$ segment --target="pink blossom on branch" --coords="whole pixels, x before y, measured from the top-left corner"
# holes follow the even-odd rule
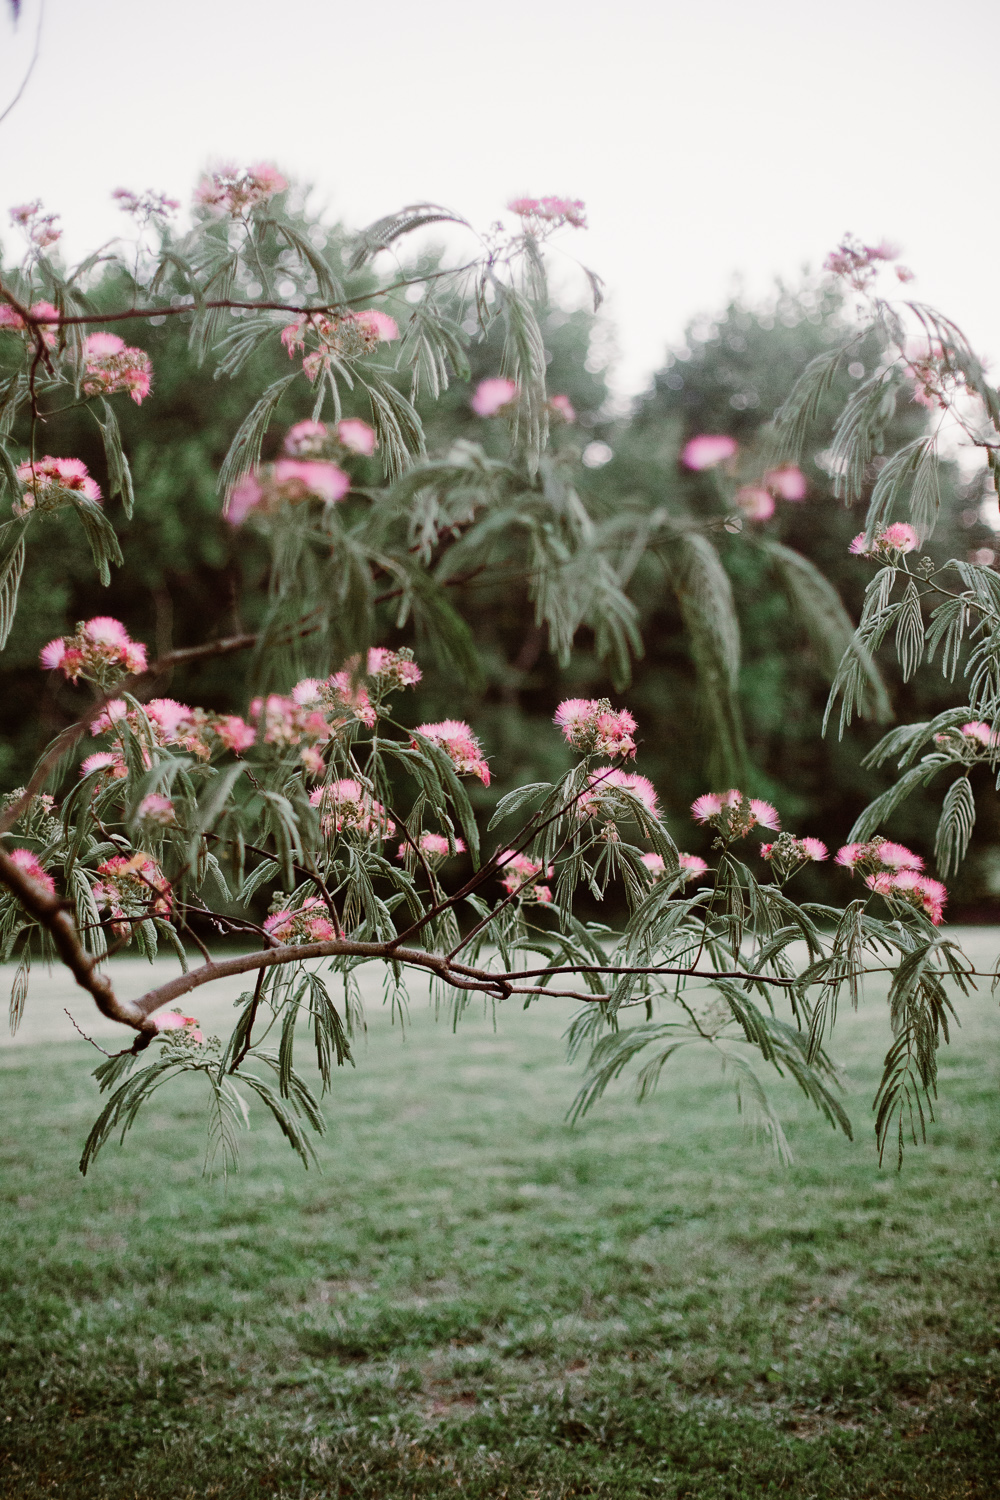
[[[21,871],[50,895],[55,895],[55,884],[53,878],[47,873],[36,855],[30,850],[23,848],[16,848],[8,852],[10,859]]]
[[[707,873],[708,866],[705,860],[697,856],[681,852],[678,856],[678,872],[681,879],[686,882],[698,878]],[[666,865],[662,856],[652,852],[641,855],[641,861],[654,884],[666,877]]]
[[[706,794],[696,799],[691,808],[694,819],[700,823],[711,823],[727,836],[733,838],[744,838],[754,826],[760,826],[777,832],[780,827],[779,815],[772,805],[760,799],[749,798],[736,788],[726,792]]]
[[[556,394],[549,398],[548,405],[552,414],[568,425],[574,424],[576,420],[576,412],[568,396],[561,394]]]
[[[377,445],[377,438],[374,428],[364,421],[356,418],[344,418],[337,423],[337,438],[341,445],[353,453],[362,456],[372,456]]]
[[[653,817],[659,816],[658,796],[652,783],[645,776],[629,773],[616,768],[609,771],[594,771],[588,778],[588,791],[578,800],[578,813],[582,817],[614,814],[613,795],[615,791],[624,791],[637,799]]]
[[[868,841],[848,844],[840,848],[835,857],[835,863],[853,872],[857,870],[862,875],[887,872],[891,873],[906,869],[917,871],[922,870],[924,862],[922,858],[903,845],[889,841],[880,836]]]
[[[764,486],[780,499],[792,502],[803,501],[807,492],[807,479],[798,466],[786,465],[766,472],[763,479]]]
[[[175,1031],[184,1032],[194,1043],[204,1043],[204,1035],[198,1027],[196,1018],[182,1015],[175,1012],[169,1011],[152,1017],[153,1024],[157,1032],[168,1032]]]
[[[543,904],[551,904],[552,896],[548,886],[536,884],[535,877],[542,874],[542,864],[532,860],[525,854],[505,849],[496,856],[498,867],[502,871],[501,884],[509,895],[517,895],[521,901],[534,901]],[[544,871],[546,880],[554,876],[554,867],[550,866]]]
[[[463,721],[446,720],[418,725],[414,732],[444,750],[458,773],[474,775],[487,787],[490,783],[490,771],[479,742],[468,724]],[[418,742],[413,740],[414,748],[418,748]]]
[[[735,500],[738,507],[748,519],[756,521],[766,521],[773,516],[775,509],[775,500],[770,491],[760,486],[743,486],[736,493]]]
[[[344,778],[317,789],[310,795],[310,803],[320,809],[322,831],[329,837],[347,832],[357,833],[370,840],[390,837],[395,831],[395,825],[386,810],[360,782],[352,778]]]
[[[569,699],[560,703],[554,716],[554,721],[571,747],[586,753],[605,755],[612,758],[622,755],[634,757],[636,748],[633,736],[637,727],[634,717],[626,710],[614,711],[608,698],[595,700]]]
[[[934,925],[941,925],[948,892],[944,884],[931,878],[923,876],[913,869],[903,869],[896,872],[885,871],[871,874],[865,877],[865,884],[874,892],[891,901],[898,901],[911,906],[927,915]]]
[[[271,163],[258,162],[243,170],[234,164],[222,165],[202,178],[194,193],[195,204],[205,208],[216,217],[228,216],[238,218],[267,201],[277,193],[286,190],[288,183],[282,173]]]
[[[323,422],[306,419],[293,424],[286,434],[283,445],[284,452],[290,456],[300,458],[317,456],[322,453],[328,438],[328,429]]]
[[[176,821],[176,813],[171,799],[161,794],[151,793],[140,801],[137,811],[137,817],[140,821],[152,826],[163,828],[173,825]]]
[[[142,643],[132,641],[122,623],[110,617],[96,617],[79,625],[73,637],[58,638],[45,646],[40,654],[41,665],[47,669],[58,668],[70,680],[76,681],[81,675],[103,683],[111,673],[139,673],[145,671],[147,665],[146,648]]]
[[[122,339],[115,335],[106,333],[94,333],[86,339],[84,349],[84,376],[81,387],[86,396],[109,395],[126,390],[136,404],[140,404],[151,388],[152,368],[149,356],[141,349],[127,347]]]
[[[858,534],[851,542],[848,549],[851,554],[869,556],[895,552],[905,555],[917,549],[920,545],[919,534],[911,524],[899,522],[891,525],[883,530],[869,547],[865,545],[865,533]]]
[[[489,378],[480,381],[470,403],[473,412],[480,417],[492,417],[503,411],[515,403],[519,394],[517,385],[513,381],[503,378]]]
[[[326,941],[335,938],[337,934],[326,907],[318,897],[309,897],[299,907],[282,909],[271,914],[264,921],[264,929],[279,942],[286,944],[301,944]]]
[[[465,852],[466,845],[460,838],[453,839],[451,847],[446,836],[429,831],[425,831],[419,835],[416,841],[421,852],[432,867],[442,859],[451,855]],[[413,848],[405,839],[399,846],[398,859],[405,862],[413,860]]]
[[[42,511],[56,509],[65,504],[72,504],[74,495],[96,503],[102,503],[101,489],[89,475],[87,467],[82,460],[47,455],[33,462],[27,461],[18,466],[16,473],[23,491],[13,506],[16,514],[23,517],[37,508]]]
[[[27,326],[20,314],[7,303],[0,303],[0,329],[6,328],[12,331],[24,332]],[[49,318],[58,319],[60,315],[59,310],[52,304],[46,301],[40,301],[31,305],[28,312],[36,318]],[[38,331],[45,345],[50,348],[54,348],[58,338],[58,328],[39,324]]]
[[[734,456],[738,446],[735,440],[725,435],[701,434],[690,439],[681,451],[681,463],[690,470],[699,471],[714,467]]]

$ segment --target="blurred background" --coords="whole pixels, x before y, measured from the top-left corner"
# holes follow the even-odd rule
[[[0,111],[28,77],[20,103],[0,125],[0,179],[5,205],[41,197],[62,219],[70,259],[124,232],[109,194],[116,187],[164,190],[186,203],[199,171],[220,159],[273,159],[299,186],[303,223],[334,259],[364,222],[410,201],[443,201],[485,229],[513,194],[563,192],[586,199],[591,230],[563,241],[544,322],[551,392],[568,394],[579,417],[556,441],[578,464],[578,488],[596,516],[665,508],[680,519],[722,516],[715,482],[678,465],[681,445],[696,432],[730,433],[752,455],[762,430],[808,360],[842,338],[853,317],[819,267],[845,230],[898,240],[918,277],[913,292],[953,316],[984,355],[1000,348],[1000,317],[993,292],[994,200],[983,191],[984,142],[992,138],[991,43],[1000,28],[994,5],[970,3],[950,31],[930,4],[841,3],[834,13],[777,0],[759,4],[573,6],[511,0],[501,16],[440,0],[419,9],[388,0],[377,11],[312,0],[230,6],[23,0],[18,22],[0,16]],[[115,613],[158,652],[254,625],[267,581],[265,549],[221,520],[215,478],[231,437],[261,384],[288,367],[282,351],[262,355],[233,382],[193,364],[180,318],[143,337],[157,372],[153,399],[118,413],[136,479],[136,519],[120,531],[126,565],[103,591],[72,529],[50,525],[29,566],[17,623],[0,672],[0,781],[16,786],[42,744],[78,711],[74,690],[51,682],[38,720],[38,646],[91,613]],[[686,808],[710,784],[713,726],[675,594],[651,553],[631,581],[646,646],[629,683],[608,681],[584,632],[569,668],[558,667],[516,588],[467,587],[460,604],[483,654],[483,682],[465,687],[429,671],[424,692],[405,706],[413,720],[465,715],[480,727],[495,775],[485,801],[566,764],[550,715],[561,697],[609,694],[635,711],[642,734],[638,768],[654,779],[681,847],[704,853]],[[827,687],[818,660],[751,530],[718,542],[742,626],[739,696],[749,789],[776,802],[788,827],[839,844],[861,808],[888,782],[859,763],[882,729],[857,722],[842,739],[820,733]],[[856,620],[869,568],[846,552],[862,521],[834,499],[824,460],[836,411],[875,358],[862,346],[818,417],[805,449],[806,500],[782,506],[757,533],[799,549],[831,580]],[[1000,552],[996,495],[968,453],[956,452],[946,474],[942,520],[929,551],[991,562]],[[953,885],[951,916],[995,921],[1000,882],[1000,829],[992,798],[981,796],[974,853]],[[502,435],[470,413],[468,383],[421,407],[432,455],[464,436],[502,452]],[[165,692],[216,709],[244,710],[249,686],[240,657],[177,674]],[[903,686],[889,654],[883,668],[897,719],[930,716],[956,696],[933,668]],[[891,832],[929,856],[939,805],[915,796],[896,815]],[[423,266],[462,255],[461,235],[434,230],[406,253]],[[576,255],[606,278],[609,299],[597,315],[587,308]],[[65,445],[101,473],[100,439],[81,422]],[[489,339],[471,344],[472,382],[497,372],[499,352]],[[921,431],[926,412],[901,406],[893,442]],[[308,412],[286,401],[271,437]]]

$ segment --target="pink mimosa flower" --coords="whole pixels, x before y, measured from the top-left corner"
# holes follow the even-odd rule
[[[757,825],[776,831],[780,828],[780,820],[776,809],[771,805],[759,799],[750,799],[750,807]]]
[[[819,862],[825,861],[828,857],[827,846],[821,841],[812,837],[807,837],[798,841],[806,852],[808,860]]]
[[[883,841],[878,848],[878,854],[882,864],[888,868],[896,870],[908,869],[915,871],[922,871],[924,863],[923,859],[901,844],[888,841]]]
[[[357,455],[370,456],[374,453],[377,441],[375,430],[367,423],[360,419],[352,418],[344,418],[337,424],[337,436],[341,445]]]
[[[40,652],[40,662],[42,667],[48,670],[57,669],[62,665],[67,649],[65,641],[61,636],[48,643]]]
[[[864,533],[858,534],[849,545],[849,552],[855,555],[872,555],[894,551],[904,555],[917,549],[920,544],[919,534],[910,524],[901,522],[892,524],[881,532],[870,547],[866,546]]]
[[[701,434],[690,439],[682,450],[681,461],[687,468],[698,471],[714,467],[734,456],[738,446],[735,440],[725,435]]]
[[[576,422],[576,412],[568,396],[557,394],[550,397],[548,404],[552,413],[560,418],[565,423],[570,425]]]
[[[83,627],[83,633],[88,639],[96,644],[125,649],[131,644],[129,635],[122,623],[114,618],[99,616],[88,620]]]
[[[9,852],[10,861],[33,881],[51,895],[55,895],[55,884],[53,878],[46,872],[35,854],[27,849],[23,848],[15,848]]]
[[[274,481],[284,498],[291,500],[312,497],[320,499],[326,503],[334,503],[344,497],[350,488],[350,477],[334,464],[308,460],[280,459],[274,465]]]
[[[157,827],[167,827],[173,825],[176,821],[175,809],[170,798],[161,794],[151,793],[141,800],[138,807],[137,815],[140,820]]]
[[[781,499],[793,502],[804,500],[807,492],[807,479],[798,467],[791,465],[786,465],[766,472],[763,481],[764,486]]]
[[[372,308],[350,314],[351,319],[373,338],[376,342],[393,341],[399,337],[398,325],[391,316],[377,309]]]
[[[995,738],[991,727],[983,721],[972,721],[961,726],[960,732],[964,737],[975,740],[985,745],[989,746],[995,743]]]
[[[228,750],[239,753],[253,746],[256,739],[256,731],[240,715],[220,715],[215,722],[214,728],[222,745]]]
[[[204,1035],[198,1027],[196,1018],[182,1015],[178,1013],[169,1011],[153,1017],[153,1023],[157,1032],[180,1031],[184,1032],[196,1043],[200,1044],[204,1042]]]
[[[518,387],[514,382],[503,378],[491,378],[480,381],[469,405],[479,417],[493,417],[516,400],[518,395]]]
[[[96,752],[82,760],[80,768],[80,777],[84,778],[96,771],[108,771],[113,779],[124,779],[127,774],[127,768],[122,756],[109,752]]]
[[[750,520],[765,521],[773,516],[775,509],[775,501],[773,495],[766,489],[759,486],[743,486],[737,492],[735,498],[737,506]]]
[[[478,777],[485,786],[490,785],[490,772],[477,738],[465,721],[448,720],[419,725],[414,732],[422,736],[445,751],[458,774],[470,774]]]
[[[324,423],[307,419],[294,424],[287,432],[283,445],[285,453],[295,457],[313,456],[321,452],[328,435],[328,429]]]
[[[259,505],[262,497],[262,488],[256,474],[248,472],[237,481],[230,490],[224,513],[227,520],[234,526],[242,524],[250,512]]]
[[[562,702],[556,709],[554,720],[573,749],[615,757],[619,755],[634,756],[636,748],[633,736],[637,728],[635,718],[626,710],[614,711],[608,699],[591,700],[569,699]]]
[[[680,870],[686,880],[697,878],[706,873],[708,868],[706,861],[700,857],[681,852],[678,856]]]

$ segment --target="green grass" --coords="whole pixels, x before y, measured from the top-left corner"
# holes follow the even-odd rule
[[[851,1066],[848,1100],[859,1140],[835,1137],[789,1089],[778,1090],[797,1162],[787,1170],[746,1133],[713,1069],[689,1058],[641,1108],[620,1088],[575,1130],[563,1119],[580,1077],[563,1062],[564,1010],[502,1011],[497,1030],[477,1012],[453,1034],[416,1001],[405,1043],[377,1006],[356,1068],[336,1077],[319,1171],[306,1174],[258,1113],[237,1178],[203,1178],[203,1113],[194,1090],[160,1096],[123,1151],[111,1146],[86,1181],[74,1169],[95,1105],[89,1048],[51,1045],[3,1049],[0,1495],[28,1500],[43,1496],[154,1500],[236,1497],[656,1497],[993,1497],[999,1493],[996,1226],[999,1219],[996,1002],[976,1000],[943,1068],[941,1105],[926,1148],[909,1153],[902,1174],[878,1168],[870,1137],[870,1100],[885,1041],[879,1004],[842,1019],[836,1050]]]

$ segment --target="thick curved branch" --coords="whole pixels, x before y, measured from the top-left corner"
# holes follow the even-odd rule
[[[86,952],[80,941],[69,904],[51,894],[13,861],[7,851],[0,844],[0,879],[12,891],[26,911],[49,932],[60,958],[73,975],[78,985],[90,993],[101,1012],[109,1018],[143,1031],[147,1013],[133,1003],[119,1001],[109,979],[98,970],[98,959]]]

